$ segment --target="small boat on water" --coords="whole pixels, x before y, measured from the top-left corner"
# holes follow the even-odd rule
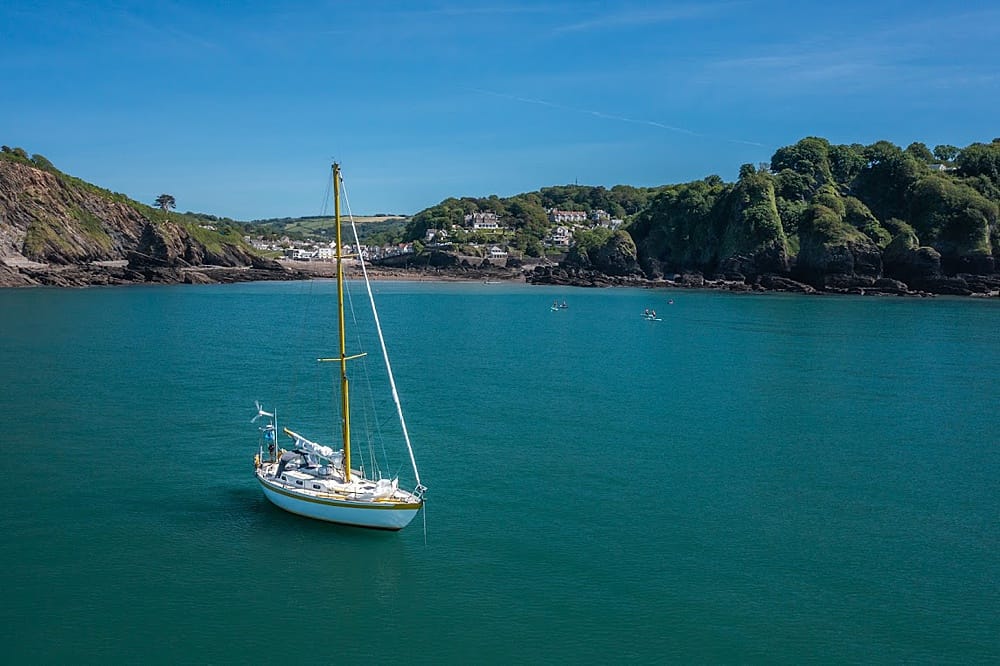
[[[662,321],[662,319],[657,316],[655,311],[653,310],[646,309],[642,314],[643,319],[650,321]]]
[[[375,455],[359,456],[356,463],[352,463],[351,403],[348,388],[348,361],[364,359],[366,352],[348,354],[346,347],[344,296],[345,292],[340,215],[340,166],[335,163],[332,168],[336,235],[337,310],[339,347],[337,356],[316,360],[339,364],[339,408],[340,443],[332,447],[317,443],[287,428],[282,430],[292,441],[289,450],[278,449],[275,441],[278,430],[276,411],[266,411],[257,402],[257,413],[252,420],[265,419],[260,431],[259,447],[254,459],[255,476],[266,498],[278,507],[295,514],[334,523],[387,530],[398,530],[409,524],[423,506],[426,488],[421,483],[387,353],[382,330],[364,260],[359,258],[378,343],[381,349],[388,382],[416,485],[412,491],[400,487],[399,476],[382,472]],[[368,433],[369,441],[377,437],[377,432]]]

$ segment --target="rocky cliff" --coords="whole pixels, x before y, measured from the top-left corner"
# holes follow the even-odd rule
[[[184,216],[166,214],[62,173],[38,156],[29,159],[24,153],[4,151],[0,157],[0,286],[21,286],[42,285],[73,286],[140,283],[201,283],[272,279],[291,279],[302,277],[255,255],[240,239],[222,235],[186,220]]]

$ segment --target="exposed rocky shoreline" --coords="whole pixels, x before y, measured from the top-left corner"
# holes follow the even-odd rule
[[[650,279],[640,275],[612,276],[593,270],[558,267],[538,267],[524,277],[527,282],[533,284],[591,287],[613,287],[618,286],[708,289],[736,292],[783,292],[809,294],[840,294],[886,296],[916,296],[953,295],[995,298],[1000,297],[1000,275],[989,276],[965,274],[952,277],[942,277],[930,285],[930,289],[914,289],[901,281],[883,277],[869,280],[832,281],[820,289],[782,275],[763,274],[750,281],[742,278],[733,279],[722,276],[707,278],[699,273],[689,273],[667,278]]]
[[[829,284],[821,288],[777,274],[764,274],[750,281],[742,277],[715,276],[707,278],[699,273],[688,273],[658,278],[648,278],[638,273],[621,276],[609,275],[599,271],[550,264],[518,266],[511,268],[493,265],[475,266],[465,262],[437,265],[399,262],[396,266],[372,265],[367,266],[370,279],[380,280],[525,282],[529,284],[597,288],[620,287],[652,288],[704,289],[744,293],[784,292],[789,293],[927,297],[937,295],[965,295],[975,297],[1000,297],[1000,277],[966,274],[953,277],[943,277],[932,283],[936,290],[915,289],[900,281],[889,278],[843,280],[831,280]],[[312,277],[335,277],[335,264],[282,261],[283,265]],[[349,262],[344,273],[350,278],[360,278],[360,270]]]
[[[310,279],[310,274],[288,269],[273,261],[263,260],[247,266],[234,267],[203,265],[167,265],[150,257],[133,256],[127,261],[112,261],[73,265],[55,265],[32,262],[0,263],[0,287],[72,287],[117,286],[144,284],[213,284],[258,281],[273,281]]]
[[[856,269],[850,273],[834,272],[813,276],[811,280],[800,279],[792,275],[758,271],[751,261],[728,265],[729,271],[710,276],[695,271],[665,275],[662,270],[654,270],[651,278],[632,257],[609,264],[609,271],[575,266],[568,262],[531,264],[516,262],[506,265],[497,265],[485,260],[437,252],[426,258],[399,258],[390,265],[369,266],[369,272],[377,277],[390,279],[489,280],[505,281],[518,280],[531,284],[588,287],[617,287],[708,289],[736,292],[786,292],[791,293],[916,296],[947,295],[1000,298],[1000,274],[961,273],[951,276],[942,274],[936,264],[920,272],[914,271],[910,283],[876,274],[860,274]]]
[[[926,288],[916,289],[901,281],[885,277],[867,280],[831,280],[822,288],[778,274],[763,274],[749,281],[742,276],[719,275],[706,277],[699,273],[678,274],[669,277],[649,278],[641,274],[611,275],[595,270],[561,265],[520,265],[510,268],[488,264],[477,266],[464,262],[418,265],[413,262],[394,265],[367,265],[369,278],[377,280],[525,282],[529,284],[603,288],[614,287],[704,289],[744,293],[782,292],[808,294],[836,294],[925,297],[944,294],[1000,299],[1000,275],[989,276],[968,274],[939,278]],[[167,261],[133,252],[127,260],[97,262],[75,265],[56,265],[22,261],[0,263],[0,287],[23,287],[40,286],[63,287],[117,286],[141,284],[220,284],[257,281],[285,281],[335,277],[335,263],[256,259],[249,266],[188,265],[175,259]],[[362,277],[357,262],[346,262],[345,275],[353,280]]]

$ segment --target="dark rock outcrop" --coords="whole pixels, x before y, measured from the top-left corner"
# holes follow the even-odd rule
[[[884,273],[888,277],[900,280],[908,284],[920,284],[937,279],[942,275],[940,252],[930,247],[921,247],[915,234],[911,229],[906,229],[893,238],[883,252]]]
[[[816,293],[816,289],[810,285],[795,281],[789,278],[783,276],[771,274],[767,274],[760,277],[758,282],[762,288],[772,291],[777,291],[803,293],[809,294]]]
[[[890,294],[905,294],[910,291],[908,285],[900,281],[884,277],[876,280],[872,286],[873,291]]]
[[[856,237],[840,242],[830,242],[815,244],[803,243],[803,247],[798,256],[796,272],[803,280],[820,287],[837,289],[870,286],[878,278],[882,276],[882,263],[880,250],[871,240],[859,233]]]
[[[730,280],[744,280],[752,283],[760,276],[767,274],[788,274],[790,261],[783,243],[770,243],[750,253],[738,254],[727,257],[720,262],[718,271]]]
[[[946,295],[959,295],[966,296],[973,293],[967,281],[960,277],[936,276],[921,280],[914,285],[918,288],[932,293]]]

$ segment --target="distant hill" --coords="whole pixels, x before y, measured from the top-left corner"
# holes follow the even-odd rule
[[[255,220],[247,224],[261,235],[270,233],[278,236],[286,235],[292,238],[313,239],[331,239],[336,235],[333,215],[290,218],[278,218]],[[358,228],[359,239],[363,242],[370,243],[374,241],[381,243],[400,241],[410,217],[401,215],[384,214],[371,216],[354,216],[353,219]]]

